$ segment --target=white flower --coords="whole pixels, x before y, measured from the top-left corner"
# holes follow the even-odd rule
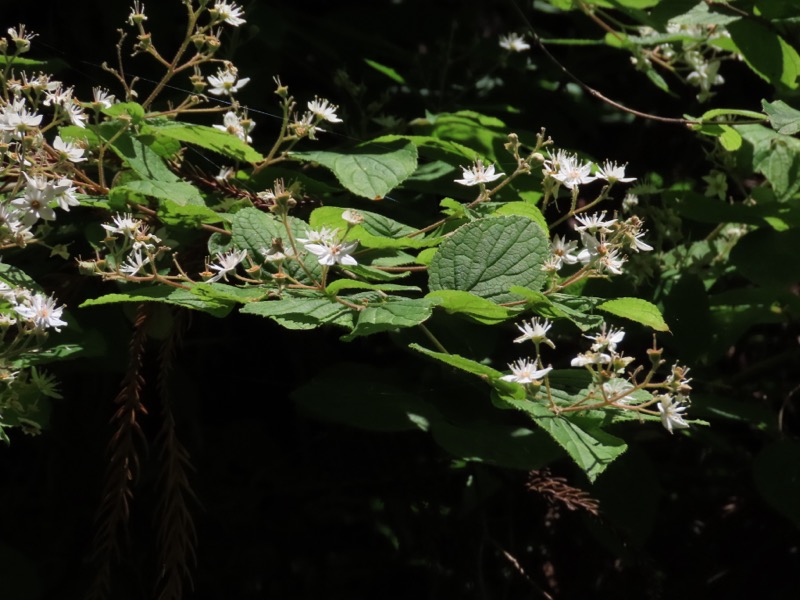
[[[600,214],[596,213],[589,215],[579,215],[574,218],[581,224],[575,227],[575,230],[581,232],[587,231],[590,232],[612,233],[611,226],[616,223],[617,219],[613,219],[605,220],[606,211],[602,211]]]
[[[535,361],[521,359],[508,365],[513,374],[502,376],[501,380],[514,382],[522,384],[541,384],[540,380],[548,374],[552,369],[552,367],[537,370]]]
[[[622,266],[626,261],[626,257],[619,255],[619,251],[616,249],[612,249],[600,257],[597,264],[599,267],[598,271],[600,272],[607,271],[615,275],[622,275]]]
[[[53,185],[44,176],[38,175],[31,177],[23,173],[27,180],[26,188],[24,196],[11,201],[11,205],[15,207],[22,215],[21,220],[24,225],[31,226],[40,219],[49,220],[54,220],[56,217],[54,210],[48,206],[49,202],[55,198]]]
[[[577,247],[577,242],[573,241],[566,242],[566,238],[562,238],[558,235],[555,235],[551,242],[551,255],[555,258],[554,263],[555,269],[556,271],[560,269],[564,263],[569,264],[574,264],[578,262],[578,257],[574,253]]]
[[[219,172],[214,178],[217,182],[222,183],[226,182],[228,179],[232,178],[235,174],[233,167],[229,167],[222,166]]]
[[[618,182],[628,182],[635,181],[637,178],[629,177],[625,178],[625,170],[626,164],[619,166],[617,164],[610,161],[605,161],[603,166],[598,171],[596,175],[596,179],[603,179],[611,183]]]
[[[571,366],[576,367],[581,367],[596,364],[606,364],[611,362],[612,358],[610,355],[598,352],[587,352],[580,354],[571,360]]]
[[[304,244],[305,249],[317,256],[320,265],[324,265],[331,266],[335,264],[350,265],[357,265],[357,260],[349,255],[355,250],[358,245],[357,241],[349,242],[331,242],[319,244]]]
[[[540,322],[538,318],[533,318],[529,323],[524,321],[520,324],[515,324],[522,334],[513,341],[516,343],[521,343],[530,340],[536,344],[543,343],[555,349],[555,345],[547,336],[547,331],[553,326],[546,318]]]
[[[112,216],[113,224],[102,224],[101,226],[111,235],[120,234],[130,239],[134,239],[136,232],[142,224],[141,220],[133,218],[132,214],[128,213],[123,214],[118,214],[113,217]]]
[[[57,307],[54,298],[38,293],[31,296],[26,303],[15,306],[14,309],[18,315],[32,324],[35,332],[40,333],[44,333],[47,328],[51,327],[60,332],[60,327],[67,325],[61,318],[63,311],[63,307]]]
[[[120,272],[129,276],[136,276],[150,261],[149,256],[143,256],[140,249],[135,249],[127,258],[123,264],[119,269]]]
[[[94,87],[92,91],[93,93],[93,103],[104,108],[108,108],[112,106],[116,101],[115,96],[110,94],[109,91],[99,87]]]
[[[605,350],[607,350],[612,353],[616,351],[617,346],[623,339],[626,333],[621,328],[619,329],[609,328],[607,331],[605,323],[600,332],[593,336],[583,336],[594,341],[591,347],[591,351],[598,352]]]
[[[679,403],[675,403],[672,397],[668,395],[659,395],[660,400],[657,405],[663,426],[672,434],[674,429],[684,429],[689,428],[689,424],[684,419],[684,415],[680,414],[686,410],[686,406]]]
[[[468,168],[462,167],[462,175],[463,179],[456,179],[455,182],[467,186],[471,186],[491,182],[505,175],[505,173],[495,173],[495,169],[494,165],[484,166],[480,159],[476,159],[472,167]]]
[[[337,228],[331,229],[323,226],[319,231],[315,230],[306,230],[306,238],[297,237],[297,241],[304,245],[309,244],[325,244],[332,243],[339,231]]]
[[[24,99],[20,99],[12,102],[3,107],[0,113],[0,130],[8,132],[12,136],[21,139],[28,132],[38,127],[41,123],[43,116],[29,112],[26,107]]]
[[[500,38],[499,45],[503,48],[511,52],[521,52],[530,49],[530,45],[524,40],[524,37],[517,33],[513,32],[507,35],[501,35]]]
[[[85,128],[86,126],[85,122],[87,118],[79,104],[74,99],[63,106],[64,110],[68,118],[72,124],[81,128]]]
[[[225,254],[217,253],[217,260],[219,264],[213,264],[209,267],[218,273],[206,281],[208,282],[216,282],[222,279],[228,282],[227,275],[236,269],[237,266],[244,260],[248,252],[244,249],[240,251],[233,250]]]
[[[338,106],[329,103],[329,101],[325,99],[315,98],[314,100],[307,103],[308,109],[312,114],[326,121],[333,123],[338,123],[343,121],[337,117],[336,112],[338,110]]]
[[[357,211],[351,209],[344,211],[342,215],[342,219],[348,223],[355,226],[361,224],[364,220],[363,215]]]
[[[60,82],[57,86],[47,92],[43,103],[45,106],[56,105],[64,106],[72,101],[73,87],[64,88]]]
[[[236,68],[232,65],[228,64],[225,69],[218,69],[216,76],[210,75],[207,79],[210,86],[209,93],[216,95],[231,95],[236,92],[249,82],[251,78],[246,78],[238,79],[238,74]]]
[[[249,131],[253,129],[255,125],[251,120],[247,120],[248,127],[246,129],[244,125],[244,120],[239,118],[234,111],[227,111],[223,118],[224,125],[213,125],[214,128],[236,135],[240,139],[248,143],[252,143],[252,139],[249,135]]]
[[[59,136],[56,137],[53,143],[53,148],[58,152],[59,156],[62,160],[67,160],[76,163],[87,160],[81,156],[83,156],[84,150],[76,146],[70,142],[66,142]]]
[[[245,23],[245,19],[241,18],[244,10],[235,3],[223,2],[218,2],[215,3],[213,10],[216,12],[219,20],[223,21],[233,26],[237,27]]]
[[[72,185],[72,181],[65,178],[59,180],[53,187],[54,197],[60,208],[69,213],[69,207],[74,206],[78,206],[81,204],[75,195],[75,189]]]
[[[545,162],[545,166],[549,175],[564,185],[570,190],[574,189],[579,185],[594,181],[595,177],[591,175],[592,162],[580,163],[577,155],[559,151],[553,160]]]

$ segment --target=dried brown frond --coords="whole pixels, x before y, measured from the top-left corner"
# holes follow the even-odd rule
[[[191,571],[196,562],[195,551],[197,536],[188,501],[197,502],[191,487],[188,475],[192,469],[189,453],[177,437],[169,384],[175,356],[183,335],[188,317],[187,311],[176,311],[172,332],[162,347],[159,358],[158,388],[162,404],[162,426],[156,441],[159,447],[160,474],[159,479],[160,498],[157,510],[159,577],[157,583],[157,600],[180,600],[183,596],[184,582],[191,584]]]
[[[600,503],[585,491],[570,485],[565,478],[552,475],[549,469],[531,470],[526,487],[529,491],[537,493],[544,497],[552,505],[559,504],[571,511],[583,510],[595,516],[599,515]]]
[[[148,413],[141,401],[141,392],[145,381],[141,374],[146,338],[146,329],[149,313],[147,303],[138,306],[130,348],[129,365],[122,382],[120,391],[114,401],[117,408],[110,421],[114,431],[107,447],[108,460],[101,501],[96,519],[97,527],[93,544],[93,559],[97,565],[97,571],[89,596],[91,600],[109,598],[112,563],[120,558],[119,531],[126,531],[130,513],[130,503],[133,497],[133,484],[139,472],[139,460],[137,444],[146,445],[138,419]]]

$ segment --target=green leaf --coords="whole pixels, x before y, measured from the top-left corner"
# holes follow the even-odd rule
[[[352,328],[354,320],[354,310],[325,295],[315,297],[303,297],[285,298],[277,300],[249,303],[242,307],[240,312],[270,318],[283,327],[293,330],[307,330],[330,324]]]
[[[546,219],[539,208],[527,202],[509,202],[502,205],[494,212],[492,216],[517,215],[527,217],[536,223],[541,227],[543,232],[547,233],[549,229]]]
[[[346,239],[358,239],[362,247],[377,249],[425,248],[436,245],[442,240],[438,237],[428,238],[422,236],[408,237],[408,235],[417,231],[413,228],[381,215],[367,211],[358,211],[364,218],[363,223],[351,228]],[[337,228],[341,230],[347,229],[350,225],[341,217],[345,209],[330,206],[326,206],[315,209],[310,216],[309,223],[314,230],[322,227]]]
[[[754,20],[748,19],[742,19],[728,23],[727,28],[733,41],[751,69],[765,80],[778,87],[784,86],[790,89],[797,89],[800,72],[800,56],[797,51],[780,36],[768,28]]]
[[[417,292],[421,291],[419,287],[403,285],[382,283],[377,284],[349,279],[339,279],[327,285],[325,292],[330,295],[337,295],[340,291],[357,289],[362,290],[399,291],[408,292],[413,291]]]
[[[145,131],[156,136],[161,136],[193,144],[235,160],[250,163],[256,163],[262,161],[264,157],[245,142],[233,134],[212,127],[176,122],[168,122],[157,126],[152,126]]]
[[[123,102],[114,104],[109,107],[102,107],[101,112],[113,118],[118,118],[123,115],[129,117],[134,124],[139,124],[144,118],[145,114],[145,110],[140,104],[133,102]]]
[[[586,474],[590,481],[594,481],[608,466],[614,460],[626,450],[627,446],[624,441],[588,423],[579,425],[572,419],[554,414],[543,404],[537,401],[526,400],[521,403],[513,398],[508,401],[533,417],[535,423],[548,433],[567,453]],[[524,408],[519,407],[524,402]]]
[[[544,284],[546,276],[541,268],[549,251],[549,243],[540,226],[528,218],[516,216],[504,216],[493,218],[479,219],[463,226],[442,244],[431,262],[429,270],[429,284],[431,291],[450,289],[467,291],[498,303],[520,300],[519,296],[509,292],[510,286],[517,285],[538,291]]]
[[[123,185],[112,188],[109,193],[110,202],[135,201],[135,195],[141,195],[170,201],[179,206],[193,205],[198,206],[205,206],[204,202],[199,190],[191,184],[181,181],[172,182],[153,180],[129,181]]]
[[[762,99],[762,106],[769,119],[771,125],[779,134],[790,135],[800,132],[800,111],[793,108],[781,100],[770,103]]]
[[[404,78],[399,74],[392,68],[381,64],[371,60],[364,58],[365,63],[377,71],[385,75],[397,83],[403,85],[406,83]]]
[[[515,310],[501,306],[495,303],[466,291],[450,290],[440,290],[428,293],[425,297],[434,301],[442,308],[450,314],[462,314],[480,323],[487,324],[495,324],[509,319],[519,314],[520,310]]]
[[[153,180],[173,183],[180,182],[180,178],[168,168],[163,159],[155,152],[141,141],[126,133],[122,133],[111,145],[112,150],[143,180]],[[100,127],[101,134],[106,140],[116,134],[119,128],[104,128]]]
[[[431,316],[434,303],[427,299],[413,299],[398,297],[389,297],[383,301],[369,304],[366,308],[357,312],[354,328],[352,332],[341,338],[345,341],[349,341],[357,337],[414,326],[426,321]]]
[[[134,302],[159,302],[206,312],[218,318],[226,316],[232,309],[234,303],[217,298],[203,298],[189,290],[164,286],[155,286],[151,287],[137,287],[129,292],[107,294],[98,298],[86,300],[80,306],[81,308],[108,304]]]
[[[693,26],[728,25],[740,20],[740,17],[729,14],[725,12],[713,10],[704,2],[698,2],[692,9],[677,16],[670,19],[670,24],[675,24]]]
[[[409,347],[437,360],[456,368],[478,376],[485,380],[492,381],[499,379],[503,374],[495,369],[472,360],[458,355],[433,351],[423,347],[413,342]]]
[[[211,224],[223,222],[227,217],[227,215],[222,215],[204,205],[200,206],[192,204],[182,205],[176,203],[170,200],[162,200],[159,204],[157,211],[158,218],[164,223],[168,225],[174,225],[192,228],[197,228],[204,224]]]
[[[470,148],[489,161],[496,161],[499,153],[503,150],[503,145],[507,140],[508,131],[505,123],[499,119],[476,112],[464,110],[453,113],[444,113],[436,115],[430,115],[427,120],[415,123],[426,127],[430,136],[442,140],[451,141]]]
[[[667,325],[664,321],[660,311],[656,306],[649,302],[638,298],[628,297],[624,297],[607,301],[599,305],[597,308],[606,312],[646,325],[658,331],[670,331]]]
[[[413,143],[401,140],[385,142],[375,141],[361,144],[348,153],[326,151],[292,152],[291,156],[300,160],[315,162],[331,170],[343,187],[355,194],[373,200],[382,198],[415,172],[417,165],[417,149]]]

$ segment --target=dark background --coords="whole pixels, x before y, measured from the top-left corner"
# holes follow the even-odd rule
[[[471,387],[413,359],[387,336],[343,344],[334,330],[294,335],[254,316],[217,320],[194,314],[171,377],[178,434],[192,456],[193,513],[199,540],[192,598],[242,600],[293,598],[542,598],[546,592],[558,598],[694,598],[797,597],[798,539],[794,526],[767,506],[753,486],[749,466],[765,438],[746,423],[721,422],[691,438],[646,432],[631,440],[631,449],[593,487],[565,460],[552,465],[553,472],[601,500],[601,518],[564,509],[525,489],[526,473],[455,461],[422,433],[370,433],[310,419],[295,408],[289,394],[323,368],[345,362],[351,367],[390,366],[455,399],[475,393]],[[364,106],[385,100],[383,112],[411,120],[429,111],[477,110],[504,119],[511,130],[535,131],[544,125],[560,145],[628,163],[637,176],[656,169],[667,179],[706,173],[702,150],[692,133],[673,126],[633,120],[583,94],[568,91],[564,78],[539,52],[531,52],[538,69],[525,71],[523,59],[501,71],[493,64],[498,34],[525,30],[526,24],[509,1],[248,2],[245,26],[225,29],[222,57],[231,42],[240,75],[253,78],[240,96],[257,120],[256,143],[266,141],[279,124],[271,77],[278,74],[299,100],[323,95],[339,105],[346,124],[323,143],[345,145],[375,135],[380,129],[364,115]],[[111,330],[105,360],[79,360],[55,368],[64,382],[65,400],[55,403],[51,427],[37,439],[15,434],[9,447],[0,449],[0,596],[9,600],[84,598],[96,570],[91,553],[113,403],[124,368],[131,319],[115,310],[97,308],[79,318]],[[117,91],[98,63],[114,60],[115,32],[130,12],[123,3],[9,4],[1,13],[7,27],[22,21],[38,33],[31,56],[56,59],[56,77],[75,84],[79,98],[97,84]],[[158,454],[153,443],[161,423],[155,385],[159,339],[148,345],[145,435],[129,530],[114,572],[113,599],[148,598],[157,575],[155,557]],[[557,57],[588,84],[640,110],[671,116],[702,112],[690,90],[677,86],[679,98],[661,94],[628,67],[626,55],[600,47],[557,47]],[[717,99],[720,105],[756,109],[769,90],[741,65],[729,64],[723,73],[729,83]],[[177,2],[146,3],[157,45],[175,43],[183,33],[182,8]],[[537,30],[548,37],[596,37],[600,34],[584,19],[534,13]],[[127,72],[141,76],[143,95],[158,72],[144,56],[132,60]],[[364,64],[364,57],[393,67],[409,81],[404,90]],[[503,85],[484,95],[464,84],[491,72]],[[711,365],[720,378],[748,355],[740,349],[735,357]],[[102,287],[96,282],[65,299],[71,307]],[[785,369],[765,385],[785,389],[793,380]],[[782,347],[788,338],[768,329],[758,333]],[[341,70],[364,91],[353,95],[342,82]],[[528,580],[502,552],[515,556]]]

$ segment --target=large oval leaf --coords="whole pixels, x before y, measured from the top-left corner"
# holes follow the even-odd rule
[[[398,140],[393,142],[371,143],[362,144],[347,153],[326,151],[306,152],[293,152],[292,156],[301,160],[315,162],[331,170],[343,186],[352,193],[370,199],[380,199],[413,174],[417,166],[417,149],[413,143],[403,140]]]
[[[460,228],[442,244],[431,262],[429,270],[429,283],[431,291],[446,290],[459,290],[466,291],[499,303],[519,300],[523,297],[509,292],[511,286],[520,286],[538,292],[546,281],[542,267],[549,251],[549,243],[541,227],[530,219],[519,216],[504,216],[477,220]]]

